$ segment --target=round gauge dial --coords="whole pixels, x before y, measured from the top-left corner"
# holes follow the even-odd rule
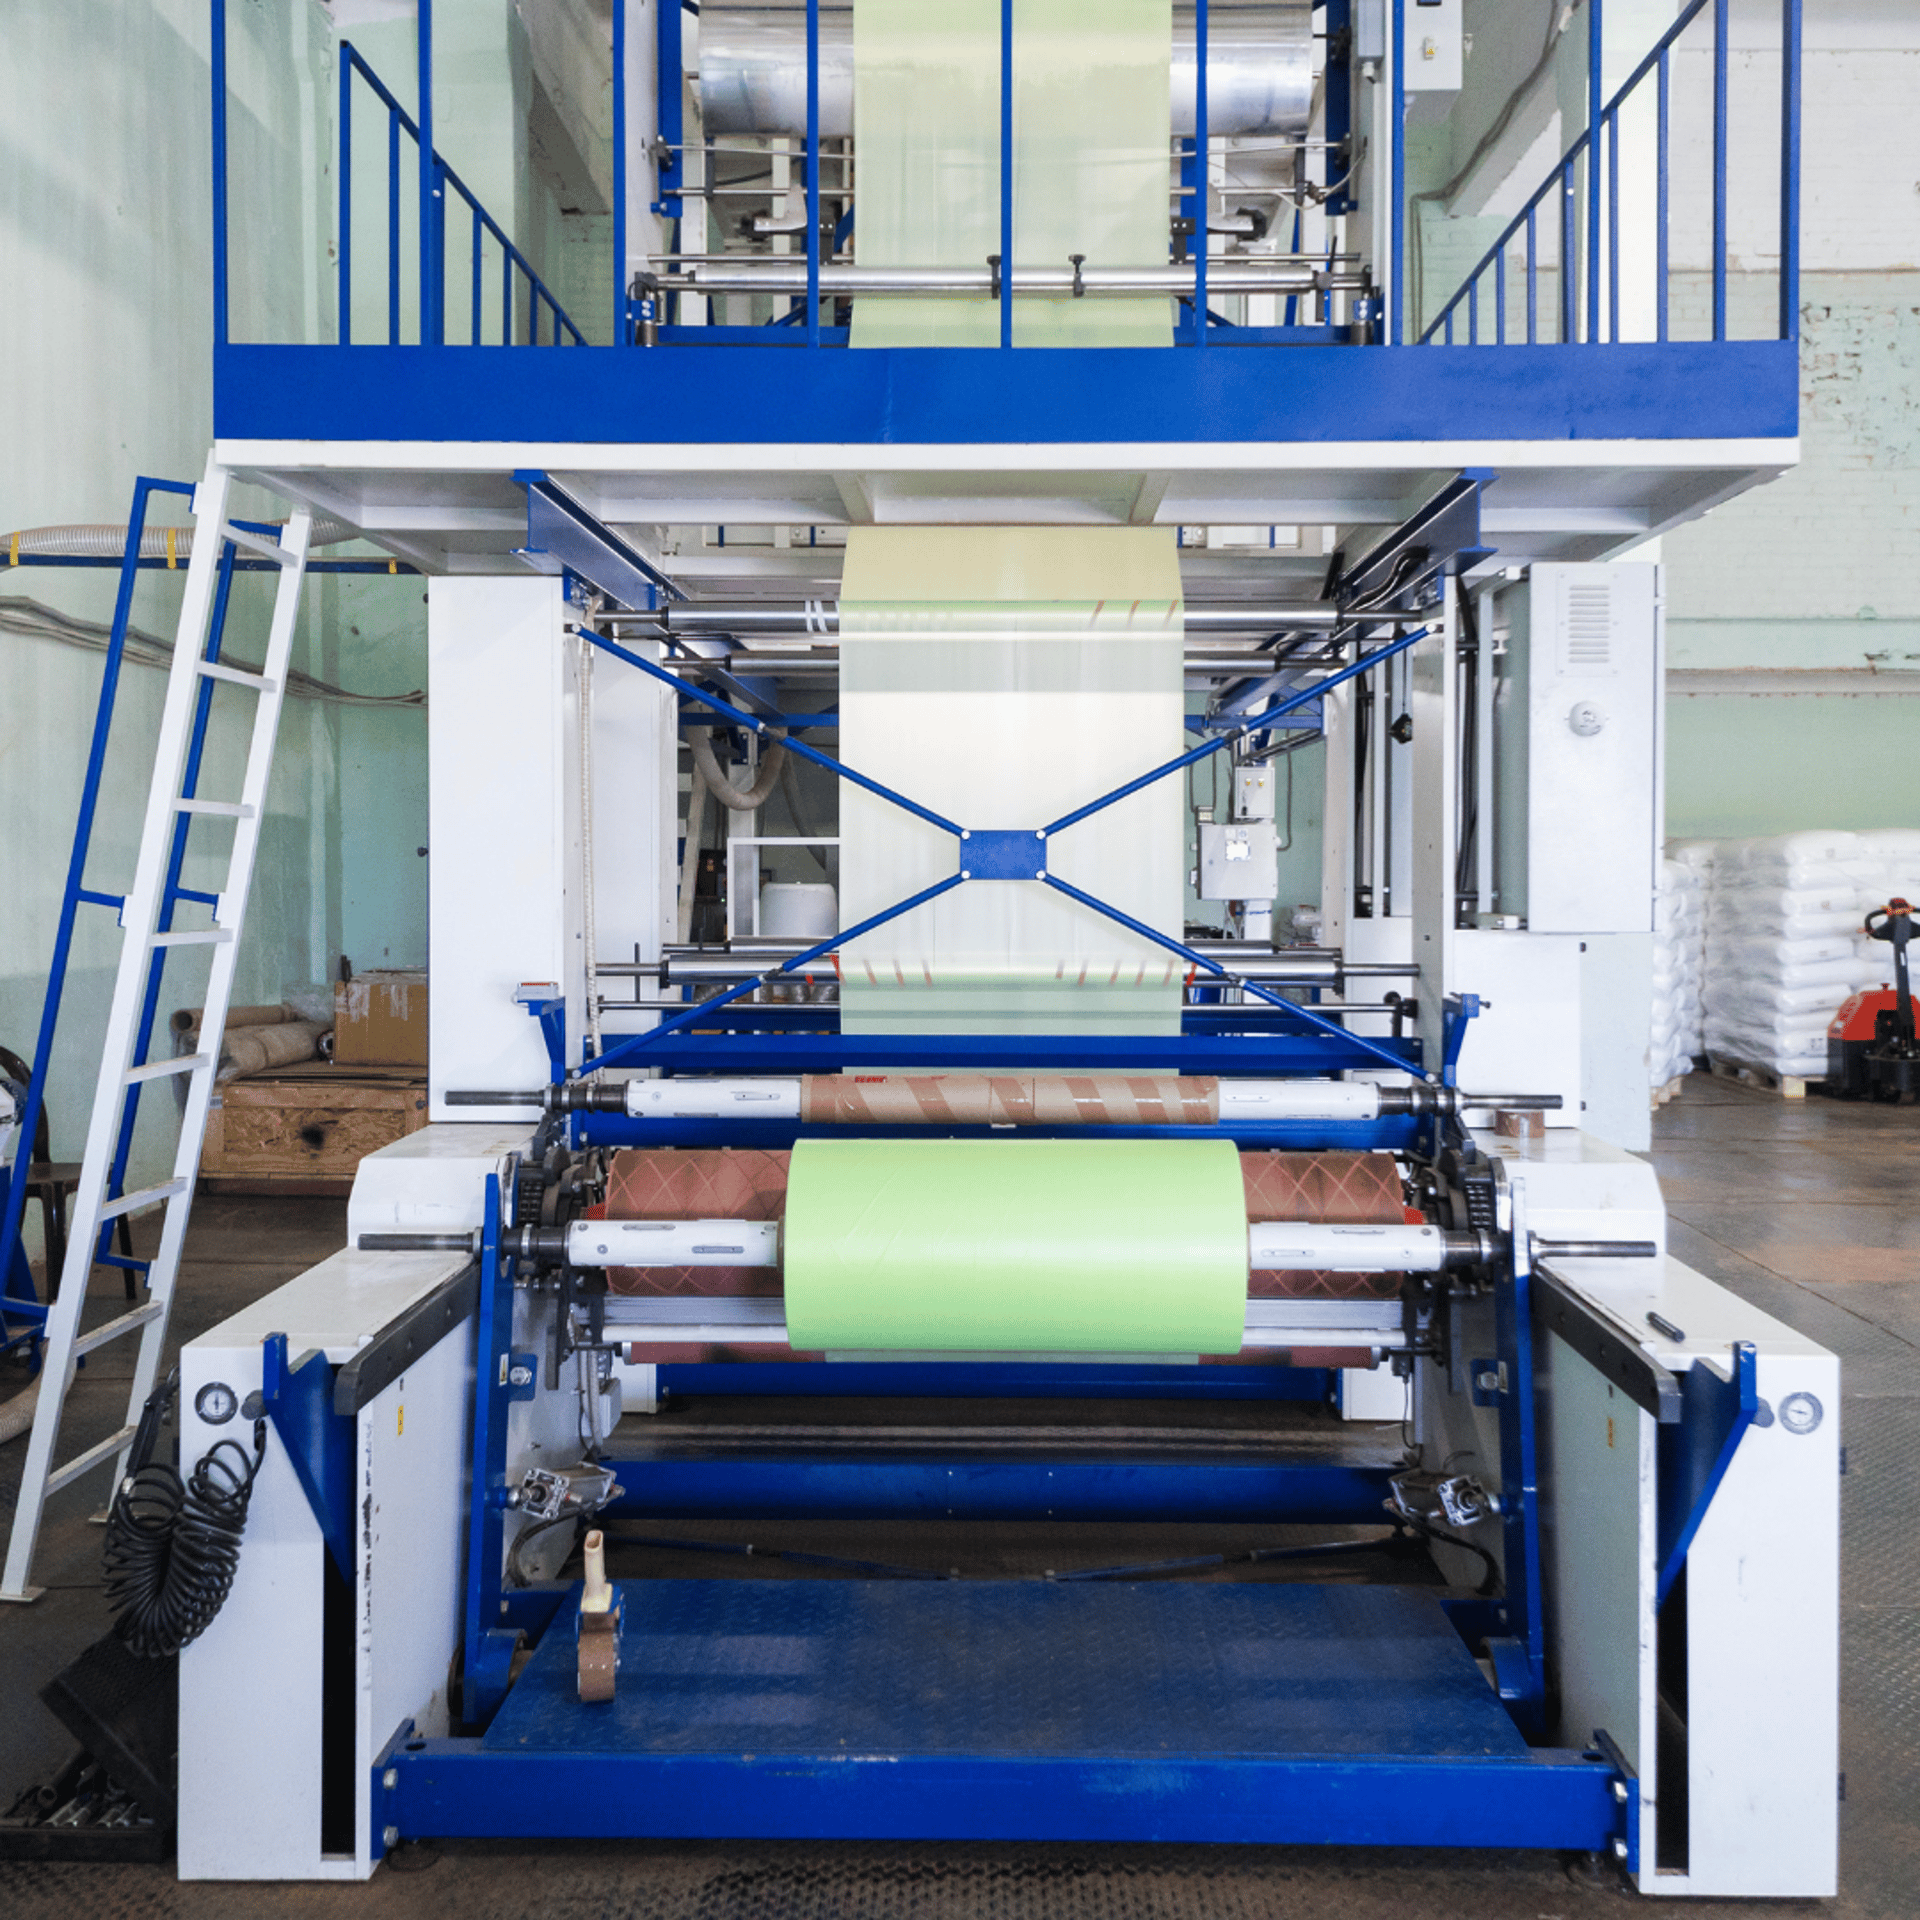
[[[204,1423],[215,1425],[224,1424],[233,1418],[238,1409],[238,1397],[233,1388],[225,1383],[216,1381],[204,1385],[194,1399],[195,1411]]]

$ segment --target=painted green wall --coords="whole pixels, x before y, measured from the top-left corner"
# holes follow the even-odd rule
[[[211,443],[208,9],[204,0],[22,0],[7,10],[7,86],[0,96],[0,246],[13,296],[0,305],[0,359],[10,370],[1,409],[0,530],[64,522],[123,523],[136,474],[197,479]],[[237,989],[239,1001],[278,1000],[285,986],[329,979],[343,951],[360,967],[425,959],[425,713],[293,700],[287,702]],[[332,29],[325,9],[307,0],[261,5],[231,4],[234,317],[238,337],[325,338],[332,332]],[[23,1055],[32,1051],[102,669],[100,655],[0,631],[0,860],[9,912],[0,921],[0,1040]],[[425,687],[422,583],[387,577],[315,582],[293,655],[307,673],[363,692],[402,692]],[[55,1157],[78,1157],[121,937],[103,909],[82,908],[49,1102]],[[116,892],[129,883],[164,681],[158,671],[132,666],[124,674],[88,882]],[[6,571],[0,591],[95,621],[111,617],[112,574],[25,567]],[[221,690],[202,792],[235,790],[251,698]],[[271,587],[254,576],[237,584],[228,632],[234,657],[259,657]],[[134,624],[171,639],[182,576],[146,573],[137,588]],[[160,1094],[143,1102],[136,1175],[152,1174],[172,1151],[173,1103]],[[206,885],[224,868],[225,827],[197,826],[187,881]],[[161,1006],[197,1005],[206,968],[174,955]],[[276,518],[285,505],[244,491],[241,511]],[[154,520],[184,521],[184,502],[167,503]]]

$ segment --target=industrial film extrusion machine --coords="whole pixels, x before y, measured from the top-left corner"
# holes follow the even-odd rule
[[[1651,905],[1660,831],[1660,569],[1612,557],[1792,459],[1791,426],[1739,424],[1779,372],[1690,386],[1687,424],[1576,434],[1632,346],[1541,346],[1480,413],[1420,394],[1446,349],[1405,346],[1379,303],[1394,270],[1395,110],[1419,84],[1400,7],[1250,8],[1169,8],[970,5],[935,32],[912,5],[703,12],[615,12],[620,129],[660,196],[623,224],[622,350],[516,355],[344,346],[330,414],[262,348],[222,346],[220,434],[199,515],[234,472],[359,528],[430,573],[431,1125],[361,1163],[342,1250],[183,1349],[181,1462],[235,1439],[259,1457],[231,1592],[180,1658],[180,1871],[191,1878],[363,1878],[402,1842],[469,1835],[1273,1842],[1566,1849],[1614,1860],[1644,1893],[1817,1895],[1835,1885],[1839,1395],[1835,1359],[1674,1259],[1646,1144]],[[1291,251],[1194,164],[1277,125],[1313,160]],[[784,168],[744,246],[704,248],[683,220],[741,145]],[[1275,899],[1298,766],[1324,770],[1315,912]],[[1166,211],[1221,202],[1210,244]],[[859,142],[859,223],[834,199]]]

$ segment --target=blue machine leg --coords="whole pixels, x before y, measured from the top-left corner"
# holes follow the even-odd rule
[[[513,1295],[510,1271],[500,1252],[500,1184],[497,1176],[487,1176],[478,1313],[462,1701],[463,1719],[472,1724],[484,1723],[506,1695],[519,1634],[513,1626],[502,1627],[502,1558],[504,1542],[506,1428],[513,1383],[509,1380]]]

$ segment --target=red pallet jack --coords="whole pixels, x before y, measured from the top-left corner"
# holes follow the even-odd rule
[[[1865,917],[1864,929],[1872,938],[1889,942],[1893,948],[1895,986],[1856,992],[1842,1005],[1828,1029],[1828,1092],[1837,1097],[1913,1104],[1920,1095],[1920,1040],[1916,1039],[1915,1005],[1910,991],[1907,946],[1914,933],[1912,904],[1897,896]]]

